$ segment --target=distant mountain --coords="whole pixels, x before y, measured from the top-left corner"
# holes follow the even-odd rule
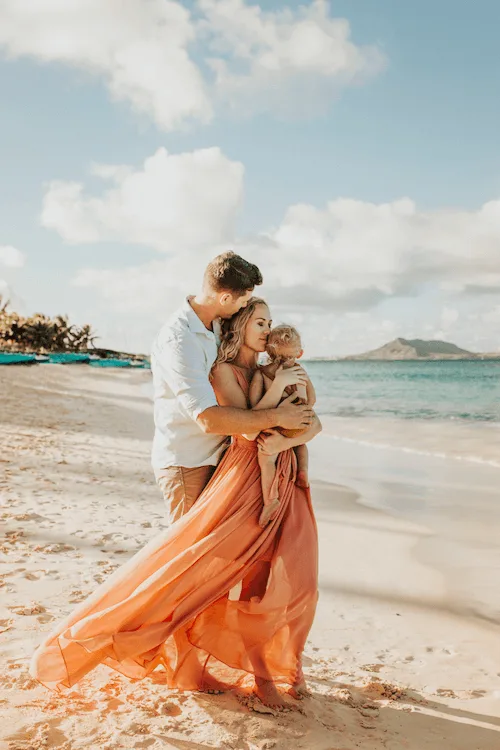
[[[342,360],[431,360],[454,359],[500,359],[500,352],[485,354],[471,352],[460,348],[454,344],[438,340],[429,340],[396,338],[396,339],[376,349],[360,354],[343,357]]]

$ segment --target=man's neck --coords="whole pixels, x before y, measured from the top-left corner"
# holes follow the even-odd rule
[[[218,317],[215,302],[203,294],[188,297],[188,302],[205,327],[212,332],[213,329],[213,321]]]

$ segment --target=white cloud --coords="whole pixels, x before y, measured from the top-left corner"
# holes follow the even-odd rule
[[[25,256],[21,251],[14,247],[10,245],[4,245],[0,247],[0,264],[4,264],[2,265],[13,268],[19,268],[23,266],[25,262]]]
[[[345,18],[330,18],[330,6],[326,0],[315,0],[308,5],[302,5],[295,11],[289,8],[275,11],[265,11],[260,5],[249,5],[242,0],[199,0],[198,5],[206,17],[199,25],[214,53],[208,62],[215,74],[217,95],[228,101],[241,115],[257,110],[278,109],[285,112],[305,114],[308,108],[327,107],[333,95],[343,86],[358,83],[378,73],[385,67],[386,58],[376,46],[358,47],[350,39],[350,24]]]
[[[421,211],[408,197],[381,205],[343,198],[330,201],[324,209],[304,204],[290,206],[279,226],[254,237],[234,239],[233,228],[243,193],[243,166],[226,158],[217,147],[176,155],[159,150],[138,170],[122,166],[100,166],[96,171],[114,184],[101,197],[84,196],[82,184],[54,183],[48,187],[41,220],[69,242],[114,241],[140,243],[170,254],[163,265],[154,264],[113,272],[114,283],[98,284],[104,272],[87,270],[78,282],[112,289],[104,293],[129,298],[134,296],[115,291],[123,284],[128,288],[162,285],[165,278],[183,282],[202,262],[230,245],[264,269],[265,291],[276,305],[353,311],[372,308],[385,299],[418,295],[429,283],[452,294],[496,291],[500,280],[500,201],[491,201],[476,211]],[[442,312],[440,328],[456,323],[457,311],[447,305]]]
[[[104,80],[113,99],[130,103],[136,111],[149,117],[162,129],[167,131],[182,127],[192,121],[209,122],[213,116],[213,106],[216,98],[228,102],[241,114],[263,109],[290,108],[303,113],[307,96],[312,105],[322,99],[327,106],[333,93],[344,85],[355,84],[380,71],[385,63],[383,54],[375,47],[358,47],[350,39],[350,28],[347,20],[330,18],[328,3],[318,0],[295,11],[264,12],[259,5],[248,5],[242,0],[198,0],[195,19],[181,3],[172,0],[1,0],[0,45],[11,59],[30,57],[42,62],[58,63],[87,72]],[[199,64],[189,55],[195,44]]]
[[[345,199],[332,200],[324,210],[308,205],[296,205],[289,208],[281,225],[268,236],[275,250],[274,257],[281,256],[281,262],[274,262],[271,274],[273,282],[288,290],[288,294],[293,295],[293,290],[310,289],[306,299],[311,304],[323,294],[329,298],[331,304],[345,304],[350,307],[370,306],[384,297],[413,295],[426,283],[453,285],[456,292],[493,291],[500,283],[500,201],[489,202],[476,211],[441,210],[424,212],[419,210],[412,200],[405,198],[390,203],[375,204]]]
[[[11,58],[28,56],[44,62],[56,62],[87,71],[104,79],[113,99],[130,102],[136,110],[149,116],[163,129],[168,130],[178,127],[191,117],[208,122],[212,113],[204,82],[198,68],[189,57],[188,46],[194,39],[195,32],[189,12],[180,3],[168,0],[43,0],[3,0],[1,10],[0,43]]]
[[[55,181],[49,184],[44,199],[41,220],[45,227],[55,229],[67,242],[117,241],[142,244],[166,252],[183,252],[194,247],[202,247],[230,241],[233,235],[233,223],[242,199],[244,167],[240,162],[230,161],[217,147],[174,155],[161,148],[137,170],[123,166],[93,166],[93,172],[114,184],[98,197],[86,196],[82,184]]]

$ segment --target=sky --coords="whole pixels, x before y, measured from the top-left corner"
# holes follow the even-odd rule
[[[306,356],[340,356],[376,348],[396,337],[448,340],[473,351],[500,351],[500,5],[496,0],[420,0],[416,4],[398,0],[266,1],[260,5],[240,0],[106,0],[0,0],[0,294],[22,313],[68,314],[76,324],[91,323],[101,346],[148,353],[155,332],[186,295],[199,291],[204,266],[217,253],[231,249],[260,266],[265,282],[257,291],[269,301],[274,321],[295,323],[302,335]]]

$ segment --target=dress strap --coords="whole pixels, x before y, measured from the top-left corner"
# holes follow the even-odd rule
[[[249,388],[249,384],[245,376],[239,367],[230,363],[229,363],[235,374],[237,379],[238,383],[246,396],[248,396]]]

